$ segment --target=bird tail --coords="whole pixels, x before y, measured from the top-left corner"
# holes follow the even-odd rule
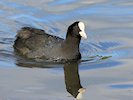
[[[16,37],[18,38],[25,39],[29,38],[30,37],[35,34],[42,34],[46,31],[43,30],[30,27],[22,27],[17,33]]]

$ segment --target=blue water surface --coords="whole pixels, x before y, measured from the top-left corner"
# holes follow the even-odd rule
[[[132,75],[133,71],[132,63],[133,55],[133,33],[133,0],[38,0],[40,1],[32,0],[1,0],[0,3],[0,81],[0,100],[61,100],[73,100],[73,98],[67,96],[67,93],[64,78],[64,64],[60,64],[41,62],[42,63],[37,62],[29,61],[20,58],[14,54],[13,44],[16,37],[17,32],[21,27],[28,26],[43,29],[50,34],[65,38],[67,29],[69,25],[76,21],[83,21],[86,26],[85,30],[88,36],[87,40],[82,40],[80,45],[80,49],[82,56],[81,62],[78,65],[78,74],[80,75],[80,79],[82,86],[87,89],[83,96],[85,100],[126,100],[132,100],[133,96],[133,79]]]

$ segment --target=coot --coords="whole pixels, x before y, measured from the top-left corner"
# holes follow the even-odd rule
[[[47,34],[44,30],[34,28],[30,27],[23,27],[18,33],[16,37],[16,39],[13,46],[16,52],[17,52],[28,58],[37,59],[35,58],[44,59],[55,61],[64,60],[62,61],[75,60],[81,59],[81,55],[80,53],[79,46],[81,38],[82,37],[86,39],[87,37],[86,33],[85,32],[85,27],[84,23],[80,21],[77,21],[68,27],[66,38],[66,39],[59,38],[59,37]]]

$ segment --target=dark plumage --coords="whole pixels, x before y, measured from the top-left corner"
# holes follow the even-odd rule
[[[66,38],[65,40],[61,38],[51,35],[47,34],[44,30],[28,27],[23,27],[18,33],[14,42],[14,46],[13,46],[15,50],[16,51],[25,56],[28,58],[37,58],[41,59],[56,60],[77,60],[81,58],[81,55],[79,50],[79,46],[81,38],[81,36],[85,38],[87,38],[87,37],[84,31],[84,26],[83,22],[76,21],[78,22],[75,22],[71,25],[68,28]]]

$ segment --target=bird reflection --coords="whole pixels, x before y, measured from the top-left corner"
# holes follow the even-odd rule
[[[61,66],[62,65],[65,65],[64,66],[64,75],[65,79],[66,89],[73,97],[77,99],[81,99],[84,92],[85,92],[85,88],[82,87],[80,80],[79,71],[78,67],[79,63],[78,61],[72,62],[68,62],[64,64],[61,64],[61,65],[59,63],[57,64],[52,63],[40,62],[36,62],[31,60],[21,59],[20,58],[16,60],[16,64],[21,67],[25,67],[32,68],[36,67],[39,68],[52,68],[59,67],[59,65],[61,69]]]
[[[82,98],[82,94],[85,92],[85,88],[83,88],[80,82],[80,78],[78,70],[78,62],[71,62],[64,64],[64,68],[65,80],[66,88],[69,93],[74,97],[78,99],[81,99]]]

